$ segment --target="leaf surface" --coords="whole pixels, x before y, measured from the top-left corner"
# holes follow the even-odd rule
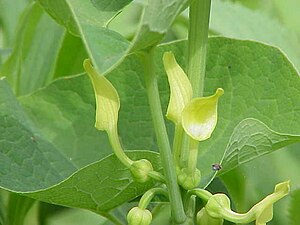
[[[8,80],[13,87],[14,91],[17,95],[22,95],[27,94],[47,84],[52,80],[57,56],[59,52],[60,46],[63,39],[64,30],[53,21],[42,9],[38,4],[34,3],[29,5],[24,13],[17,30],[18,35],[16,38],[14,49],[10,56],[1,68],[1,76],[6,76]]]
[[[269,128],[263,123],[255,119],[249,118],[243,120],[235,127],[228,144],[223,158],[221,163],[222,165],[222,169],[219,174],[220,175],[225,173],[229,171],[242,164],[255,159],[256,158],[274,151],[294,143],[300,142],[300,136],[295,135],[281,134],[274,131]]]
[[[160,42],[163,38],[176,18],[184,8],[188,6],[188,0],[153,0],[146,3],[139,31],[137,32],[133,42],[131,51],[137,51],[135,50],[145,49],[154,46]]]
[[[75,166],[64,156],[48,141],[41,135],[25,114],[21,107],[14,96],[5,80],[1,78],[0,83],[0,156],[1,178],[0,180],[2,188],[16,191],[33,191],[38,189],[42,189],[60,182],[64,177],[68,176],[76,170]]]
[[[6,47],[12,47],[14,39],[15,39],[15,32],[18,22],[19,19],[23,11],[26,7],[29,1],[25,0],[18,0],[14,1],[6,0],[2,0],[0,3],[0,15],[1,25],[0,25],[3,32],[3,46]]]
[[[291,193],[291,199],[288,212],[289,222],[290,225],[297,225],[300,220],[300,217],[298,209],[299,208],[300,196],[300,189],[297,189]]]
[[[106,73],[117,65],[119,61],[122,61],[126,55],[129,46],[129,42],[119,34],[106,28],[107,23],[108,23],[124,5],[119,2],[121,5],[117,11],[102,11],[96,9],[91,1],[71,0],[39,0],[39,2],[48,13],[59,23],[63,25],[72,33],[81,37],[82,39],[88,54],[101,74],[105,74]]]
[[[85,208],[95,212],[102,212],[107,211],[137,197],[154,185],[151,181],[143,184],[134,182],[130,172],[123,164],[122,165],[115,155],[111,155],[82,169],[81,169],[61,183],[48,189],[26,194],[31,197],[54,204],[65,205],[71,207]],[[159,159],[159,154],[148,151],[134,151],[126,153],[134,160],[144,158],[145,158],[152,162],[153,166],[156,170],[160,170]]]
[[[106,11],[111,12],[115,12],[121,9],[131,2],[133,0],[90,0],[93,4],[98,10],[106,12]]]
[[[95,163],[87,165],[87,159],[82,159],[86,165],[84,168],[82,161],[73,160],[68,156],[66,151],[61,151],[48,140],[30,120],[12,93],[6,81],[3,78],[0,82],[0,119],[0,159],[1,165],[0,184],[1,188],[14,192],[21,193],[39,200],[66,206],[76,207],[88,209],[97,212],[107,211],[142,194],[144,191],[153,186],[153,182],[148,182],[144,184],[135,183],[132,178],[129,170],[119,162],[119,160],[113,155],[107,157]],[[152,162],[153,166],[156,170],[161,170],[159,156],[157,153],[146,151],[134,151],[127,154],[133,159],[138,159],[145,158]],[[84,152],[80,153],[83,158],[87,155],[93,156],[93,152],[89,152],[88,143],[85,143],[87,148],[79,148]],[[96,141],[98,145],[97,150],[101,153],[101,142]],[[92,158],[95,162],[99,156]],[[91,99],[94,99],[91,92]],[[91,116],[91,121],[95,118]],[[76,105],[81,102],[75,102]]]
[[[210,27],[211,30],[219,34],[227,37],[250,40],[255,40],[269,44],[278,47],[284,51],[295,65],[299,72],[300,68],[299,59],[300,55],[299,51],[296,50],[300,48],[299,39],[295,30],[290,30],[275,19],[259,11],[255,11],[244,7],[240,4],[227,1],[216,0],[212,4],[212,13]],[[271,6],[283,4],[288,7],[294,4],[294,9],[297,9],[295,0],[293,0],[293,4],[284,4],[287,2],[280,0],[276,0],[275,3],[270,3]],[[278,11],[285,11],[286,7],[278,7]]]

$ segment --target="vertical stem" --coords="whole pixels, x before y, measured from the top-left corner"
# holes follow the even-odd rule
[[[155,72],[155,65],[153,55],[153,49],[143,55],[143,62],[145,69],[145,80],[149,103],[153,122],[161,158],[162,164],[164,169],[164,173],[168,190],[172,213],[172,217],[176,224],[182,224],[186,220],[186,216],[184,212],[182,200],[180,193],[179,187],[177,183],[177,177],[173,158],[166,129],[165,124],[163,117],[159,95],[157,82],[157,78]]]
[[[206,56],[208,36],[209,22],[210,14],[211,0],[194,0],[190,6],[189,11],[189,22],[188,45],[188,75],[192,85],[194,97],[199,97],[203,96],[204,87],[204,83],[206,64]],[[198,153],[193,151],[193,154],[189,153],[189,161],[193,157],[197,158]],[[193,148],[198,148],[198,143],[197,145],[193,144]],[[187,142],[187,147],[189,144]]]
[[[194,97],[202,97],[204,90],[204,84],[206,65],[206,56],[209,24],[210,14],[211,0],[196,0],[191,3],[189,10],[189,20],[188,43],[188,75],[192,85],[193,93]],[[187,157],[189,162],[188,165],[188,171],[194,170],[192,172],[196,169],[198,152],[198,142],[194,143],[196,142],[187,137],[186,146],[193,148],[189,152]],[[188,212],[194,212],[195,198],[192,198],[188,206]]]
[[[190,6],[189,11],[189,22],[188,45],[188,75],[191,81],[193,90],[194,97],[199,97],[203,96],[204,85],[204,81],[206,65],[206,55],[207,47],[208,33],[210,13],[211,0],[194,0]]]
[[[181,124],[176,124],[175,127],[175,132],[173,142],[173,153],[176,169],[180,169],[181,167],[180,161],[182,149],[182,145],[184,136],[184,132],[183,128]]]
[[[191,139],[189,141],[190,148],[189,146],[189,152],[190,150],[189,154],[188,165],[187,164],[188,168],[188,172],[189,174],[193,174],[195,172],[197,165],[198,148],[198,141]]]

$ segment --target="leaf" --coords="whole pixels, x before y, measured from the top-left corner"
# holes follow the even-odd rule
[[[271,3],[273,3],[274,11],[279,15],[277,15],[281,21],[285,24],[285,26],[290,28],[292,30],[296,31],[298,35],[300,34],[300,30],[298,22],[300,18],[298,13],[297,12],[297,8],[298,10],[300,6],[299,1],[295,0],[292,0],[287,3],[289,4],[286,4],[286,2],[282,0],[276,0]]]
[[[18,26],[16,44],[12,53],[1,69],[1,76],[6,76],[13,88],[15,93],[18,95],[22,95],[27,94],[49,83],[52,79],[56,60],[62,40],[64,31],[46,14],[42,10],[39,5],[34,3],[29,6],[24,13],[23,18]]]
[[[95,225],[104,225],[107,220],[104,218],[94,213],[84,210],[76,209],[72,209],[61,213],[57,213],[49,218],[48,220],[47,218],[47,224],[50,225],[55,225],[59,224],[68,225],[80,225],[84,224]]]
[[[289,224],[292,225],[297,225],[299,223],[300,219],[299,211],[298,210],[300,202],[300,189],[297,189],[291,193],[291,200],[288,209]]]
[[[238,39],[255,40],[276,46],[283,50],[297,67],[298,71],[300,71],[300,65],[299,61],[300,53],[296,50],[300,48],[299,39],[295,31],[288,29],[276,20],[259,11],[255,11],[245,8],[240,4],[217,0],[212,3],[212,7],[210,29],[219,34],[227,37],[238,38]],[[270,6],[283,3],[285,7],[278,7],[277,11],[283,11],[292,5],[296,4],[296,0],[291,4],[286,4],[286,2],[281,0],[276,0],[275,3],[270,3]],[[292,10],[287,10],[289,14]],[[292,8],[297,9],[295,6]],[[294,12],[298,15],[297,11]]]
[[[107,211],[137,197],[154,185],[152,181],[142,184],[134,182],[129,170],[119,162],[115,155],[111,155],[82,169],[81,169],[68,178],[64,181],[48,189],[26,194],[27,196],[54,204],[64,205],[71,207],[85,208],[98,213]],[[159,154],[148,151],[137,151],[127,152],[128,155],[135,160],[141,158],[145,158],[152,162],[153,165],[156,170],[161,170],[159,163]]]
[[[95,101],[92,86],[87,75],[64,78],[56,81],[47,87],[39,90],[33,94],[19,98],[22,105],[28,116],[40,132],[55,146],[75,165],[80,168],[98,160],[106,156],[112,152],[107,136],[104,132],[100,132],[94,128],[95,120]]]
[[[0,182],[0,186],[5,189],[12,189],[16,192],[21,191],[33,191],[38,189],[42,189],[55,184],[61,181],[75,171],[76,167],[60,152],[48,141],[37,130],[27,117],[11,91],[6,81],[1,78],[0,83],[0,167],[1,174]]]
[[[4,225],[5,224],[6,208],[4,203],[3,192],[4,191],[1,191],[0,196],[0,225]]]
[[[106,28],[107,23],[116,15],[117,11],[121,9],[122,5],[120,3],[120,8],[116,11],[99,11],[95,8],[90,0],[85,1],[77,0],[40,0],[38,1],[49,14],[59,23],[65,26],[72,34],[79,35],[82,39],[88,54],[95,66],[101,74],[105,74],[116,66],[119,62],[123,60],[127,53],[129,42],[119,34]]]
[[[98,10],[103,11],[114,12],[118,11],[124,7],[132,1],[133,0],[91,0],[93,4]]]
[[[12,47],[15,39],[15,31],[17,27],[18,21],[21,16],[22,13],[28,4],[29,1],[25,0],[18,0],[14,1],[8,0],[2,0],[0,3],[0,12],[1,28],[3,37],[3,47]]]
[[[241,121],[234,129],[229,141],[222,160],[222,169],[219,174],[220,175],[225,173],[244,163],[245,163],[263,155],[267,154],[291,144],[295,143],[300,142],[300,135],[295,135],[281,134],[274,131],[267,127],[265,124],[258,120],[250,118],[248,118]]]
[[[164,36],[167,32],[177,16],[188,6],[188,0],[153,0],[146,3],[139,31],[137,32],[133,42],[131,51],[136,51],[141,49],[145,49],[156,45],[162,40]]]
[[[7,218],[6,224],[22,224],[29,211],[32,207],[35,202],[33,199],[23,196],[14,193],[10,193],[9,196],[9,200],[7,206],[7,214],[6,218]]]
[[[88,58],[85,48],[81,39],[77,37],[72,35],[68,32],[65,32],[63,42],[58,55],[57,58],[54,75],[54,79],[65,76],[68,76],[83,73],[84,71],[82,64],[83,60],[87,58]]]
[[[67,0],[56,0],[52,1],[44,0],[39,0],[39,2],[50,15],[59,23],[64,25],[72,33],[80,36],[84,43],[88,54],[94,65],[99,72],[104,75],[116,68],[124,59],[129,52],[133,52],[153,46],[163,39],[176,17],[188,4],[188,0],[174,0],[170,2],[167,0],[161,1],[157,0],[153,1],[149,1],[144,10],[141,26],[136,35],[131,46],[126,39],[119,34],[106,28],[107,24],[114,18],[120,9],[130,2],[130,0],[108,2],[112,5],[107,5],[108,1],[93,1]],[[100,12],[93,6],[93,2],[97,8],[102,10]]]
[[[0,82],[0,144],[0,187],[13,192],[24,193],[28,196],[39,200],[62,205],[84,208],[97,212],[108,210],[138,196],[153,185],[152,181],[144,184],[138,184],[133,181],[130,171],[124,167],[114,155],[112,155],[100,161],[82,168],[79,163],[75,163],[45,138],[27,117],[10,90],[7,83],[3,78]],[[147,151],[135,151],[129,154],[131,158],[136,159],[146,158],[151,161],[153,166],[156,170],[160,170],[159,161],[159,154]],[[91,154],[85,149],[83,156]],[[101,141],[97,144],[101,147]],[[95,117],[91,117],[92,122]],[[81,102],[75,102],[76,105]]]

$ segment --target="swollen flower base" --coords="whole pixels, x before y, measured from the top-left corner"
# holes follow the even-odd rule
[[[127,215],[127,217],[128,225],[150,225],[152,220],[152,215],[150,211],[146,209],[142,209],[138,207],[135,207],[131,209]]]

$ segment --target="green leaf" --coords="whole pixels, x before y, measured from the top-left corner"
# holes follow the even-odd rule
[[[77,167],[80,168],[98,160],[106,156],[112,152],[107,136],[104,132],[100,132],[94,127],[95,121],[95,100],[91,82],[86,74],[82,76],[78,76],[62,78],[54,82],[50,85],[30,95],[19,98],[22,105],[28,116],[40,132],[55,146]]]
[[[287,5],[286,2],[283,0],[276,0],[271,2],[277,15],[280,20],[284,23],[286,27],[288,27],[292,30],[296,31],[298,35],[300,34],[300,30],[298,22],[300,18],[297,9],[299,9],[300,5],[299,1],[295,0],[290,0]]]
[[[129,46],[129,42],[119,34],[106,28],[107,24],[116,14],[118,10],[120,10],[122,6],[116,11],[100,11],[95,8],[90,0],[85,1],[77,0],[54,0],[50,1],[46,0],[40,0],[38,1],[49,14],[59,23],[64,25],[72,33],[81,37],[85,45],[89,58],[91,58],[95,66],[101,74],[104,74],[111,70],[116,66],[118,62],[122,61],[126,55]]]
[[[22,95],[27,94],[47,84],[52,80],[57,56],[58,55],[64,32],[62,28],[55,23],[47,14],[45,14],[39,5],[34,3],[29,6],[24,13],[23,20],[21,20],[17,30],[18,34],[14,48],[14,50],[1,69],[1,76],[6,76],[8,80],[13,87],[14,91],[17,95]]]
[[[267,127],[265,124],[258,120],[250,118],[241,121],[234,129],[229,141],[222,160],[222,170],[220,171],[220,175],[225,173],[244,163],[245,163],[263,155],[267,154],[291,144],[295,143],[300,142],[300,135],[295,135],[281,134],[274,131]]]
[[[14,193],[10,193],[7,208],[7,219],[6,224],[22,225],[26,216],[28,212],[32,207],[35,202],[33,199],[23,196]]]
[[[28,118],[10,90],[7,83],[3,78],[0,82],[0,141],[0,162],[1,167],[0,182],[0,187],[10,191],[20,193],[24,193],[28,196],[39,200],[62,205],[85,208],[97,212],[108,210],[136,197],[152,186],[154,182],[147,182],[143,184],[138,184],[133,181],[130,171],[124,167],[117,158],[113,155],[82,168],[82,164],[87,164],[87,159],[78,159],[78,161],[70,159],[65,150],[60,150],[49,141],[47,135],[43,135]],[[159,154],[148,151],[135,151],[127,154],[132,158],[137,159],[144,158],[149,160],[157,171],[161,169],[159,165]],[[89,151],[88,147],[82,148],[81,157],[91,157],[94,153]],[[101,142],[97,142],[99,154],[93,157],[94,162],[101,155]],[[71,98],[74,102],[72,103],[77,106],[81,103],[83,108],[89,105]],[[88,96],[93,100],[92,89],[88,85],[90,93]],[[71,93],[70,97],[79,96],[75,92],[67,91]],[[76,111],[71,108],[64,112],[72,111],[76,115]],[[63,81],[70,85],[69,81],[63,78]],[[86,122],[80,117],[81,113],[79,116],[80,122]],[[66,121],[58,126],[64,126]],[[62,104],[66,107],[66,100]],[[91,116],[92,122],[95,118]],[[47,111],[45,107],[43,113]],[[81,84],[80,80],[76,80]],[[88,125],[92,127],[92,123]],[[81,131],[78,135],[82,135]]]
[[[75,171],[76,167],[60,152],[41,134],[38,131],[25,114],[21,107],[12,93],[6,81],[2,79],[0,81],[0,124],[0,169],[1,173],[0,186],[5,189],[17,191],[33,191],[38,189],[42,189],[55,184],[61,181]]]
[[[84,210],[76,209],[73,209],[65,211],[62,213],[57,213],[46,220],[48,221],[44,222],[49,225],[55,225],[59,224],[66,225],[80,225],[84,224],[93,225],[105,225],[107,221],[106,219],[94,213]]]
[[[12,47],[15,39],[16,34],[16,30],[19,18],[20,18],[22,13],[30,1],[26,0],[18,0],[14,1],[8,0],[1,0],[0,5],[0,19],[1,23],[0,26],[2,31],[3,37],[3,46],[6,47]]]
[[[251,40],[255,40],[276,46],[283,50],[300,71],[300,65],[299,60],[300,54],[298,50],[300,48],[299,39],[294,29],[290,30],[273,18],[261,12],[248,9],[239,4],[226,1],[217,0],[212,2],[212,11],[210,29],[219,34],[228,37]],[[277,0],[269,4],[270,6],[277,7],[277,5],[284,4],[284,7],[278,7],[276,13],[279,11],[286,11],[289,15],[292,10],[287,10],[287,7],[293,7],[293,9],[297,9],[296,4],[297,0],[293,0],[293,4],[286,4],[286,1]],[[293,11],[298,15],[297,10]],[[290,26],[293,23],[289,23]]]
[[[184,10],[184,8],[188,6],[188,0],[153,0],[146,3],[142,18],[140,27],[133,41],[133,45],[131,51],[135,51],[148,48],[154,46],[159,43],[167,32],[177,16]]]
[[[85,48],[81,39],[77,37],[72,35],[69,32],[65,32],[63,42],[58,55],[57,58],[56,66],[55,67],[54,78],[58,78],[60,77],[73,75],[83,73],[84,71],[82,64],[83,60],[87,58],[88,58]]]
[[[118,11],[124,7],[132,1],[133,0],[91,0],[93,4],[98,10],[106,12],[106,11],[110,12],[114,12]]]
[[[27,196],[31,197],[54,204],[65,205],[65,206],[83,208],[100,213],[109,210],[137,197],[154,185],[152,181],[142,184],[134,182],[129,170],[119,162],[115,155],[111,155],[99,161],[82,168],[64,181],[48,189],[26,194]],[[159,164],[159,154],[148,151],[137,151],[127,152],[128,155],[135,160],[142,158],[145,158],[152,162],[152,164],[156,170],[160,170],[161,168]]]
[[[298,212],[300,200],[300,189],[297,189],[291,193],[291,199],[288,211],[289,223],[291,225],[297,225],[299,223],[300,219],[299,210]]]
[[[0,194],[0,225],[4,225],[5,224],[6,214],[6,210],[4,198],[3,193],[3,191],[1,191]]]

